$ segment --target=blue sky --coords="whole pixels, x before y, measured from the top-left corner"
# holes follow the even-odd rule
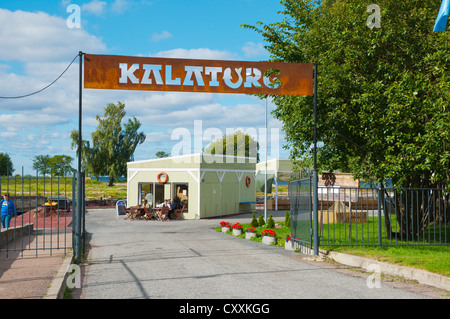
[[[241,24],[255,25],[257,21],[270,22],[280,21],[283,17],[277,12],[283,9],[278,0],[230,0],[226,1],[206,0],[85,0],[81,1],[1,0],[0,5],[0,96],[18,96],[36,91],[48,85],[62,73],[79,51],[96,54],[185,58],[263,61],[269,58],[262,37],[252,30],[244,29]],[[202,123],[202,129],[217,128],[223,132],[237,128],[252,129],[259,133],[265,125],[265,102],[251,96],[228,94],[118,91],[112,90],[84,90],[83,91],[83,138],[88,139],[97,126],[96,115],[103,116],[103,110],[107,103],[125,102],[128,116],[136,116],[142,124],[141,130],[147,135],[146,142],[138,147],[135,153],[135,160],[154,158],[156,152],[163,151],[170,153],[179,140],[173,140],[172,133],[176,128],[186,128],[193,133],[194,123]],[[22,99],[0,99],[0,152],[7,153],[11,156],[17,173],[33,174],[32,161],[36,155],[68,155],[74,158],[72,167],[76,167],[76,153],[70,146],[70,132],[78,127],[78,59],[60,80],[44,92]],[[278,157],[287,158],[290,154],[282,148],[284,141],[280,122],[272,118],[270,112],[274,106],[269,102],[269,139],[274,141],[269,147],[268,158]],[[71,13],[66,10],[71,3],[80,6],[81,28],[68,28],[67,21]],[[206,139],[201,142],[205,146],[210,142]],[[262,136],[255,136],[263,144]],[[265,159],[263,149],[260,158]]]

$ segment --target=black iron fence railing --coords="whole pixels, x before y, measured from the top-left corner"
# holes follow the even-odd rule
[[[4,200],[3,194],[8,194],[8,200],[12,200],[15,210],[11,217],[2,216],[2,223],[0,227],[0,253],[7,257],[13,252],[15,257],[26,251],[35,251],[38,257],[38,252],[45,251],[51,255],[53,250],[63,250],[65,254],[75,247],[73,239],[75,233],[79,236],[75,229],[77,207],[76,202],[77,182],[77,174],[72,177],[34,176],[18,177],[0,177],[0,191],[1,199]],[[84,198],[83,192],[80,198]]]
[[[421,189],[377,188],[327,187],[318,186],[318,201],[317,218],[319,226],[317,239],[321,246],[341,246],[345,245],[374,246],[429,245],[449,245],[450,225],[450,203],[449,192],[443,189],[431,188]],[[291,181],[290,186],[291,214],[291,238],[306,245],[311,245],[314,240],[313,227],[313,187],[310,177]]]

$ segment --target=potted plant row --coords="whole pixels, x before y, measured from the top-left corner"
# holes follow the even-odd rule
[[[238,236],[242,234],[243,231],[242,227],[243,227],[239,222],[231,226],[232,233],[234,236]]]
[[[231,230],[231,223],[223,221],[220,224],[222,228],[222,232],[226,232]]]
[[[272,243],[276,244],[277,243],[277,239],[275,230],[270,229],[266,229],[262,231],[262,243],[269,245]]]
[[[252,226],[250,227],[246,230],[245,237],[247,239],[253,238],[257,238],[258,235],[256,231],[255,227]]]
[[[242,234],[243,230],[243,226],[239,222],[232,225],[228,222],[222,221],[220,224],[222,228],[222,232],[226,232],[231,231],[234,236],[238,236]],[[275,230],[271,229],[266,229],[261,232],[262,239],[262,243],[270,245],[272,243],[277,244],[277,238]],[[257,238],[258,234],[255,227],[251,225],[245,232],[245,238],[248,239],[253,238]]]

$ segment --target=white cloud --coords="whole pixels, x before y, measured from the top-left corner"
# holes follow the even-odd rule
[[[202,103],[176,109],[169,110],[163,109],[153,112],[146,117],[144,113],[141,118],[143,122],[147,122],[147,117],[156,126],[163,127],[178,127],[191,128],[196,120],[201,120],[204,128],[211,127],[216,127],[220,129],[242,127],[256,127],[260,122],[264,120],[264,108],[255,104],[240,104],[227,106],[216,102],[206,104]]]
[[[162,31],[161,33],[153,33],[152,36],[152,41],[157,42],[161,41],[162,40],[172,38],[173,36],[170,32],[166,31]]]
[[[151,132],[146,134],[146,138],[145,142],[148,143],[158,143],[170,140],[171,135],[170,132]]]
[[[178,141],[171,141],[171,130],[182,127],[192,130],[195,120],[202,120],[203,128],[217,127],[224,132],[226,128],[257,127],[264,124],[264,102],[248,96],[199,93],[124,91],[106,90],[85,90],[83,92],[83,138],[90,139],[90,134],[98,125],[94,115],[102,115],[107,103],[125,102],[127,116],[136,116],[142,124],[141,130],[147,133],[146,145],[137,149],[135,159],[154,157],[155,152],[161,150],[170,152],[170,147]],[[102,39],[88,33],[85,29],[68,29],[65,18],[53,16],[42,12],[11,11],[0,8],[0,42],[9,44],[0,47],[0,96],[13,96],[25,94],[41,89],[56,79],[80,50],[84,52],[106,54],[108,50]],[[0,137],[9,139],[8,151],[21,161],[39,154],[66,154],[73,156],[74,150],[70,149],[70,131],[78,128],[78,59],[57,83],[41,93],[25,99],[11,100],[0,100]],[[156,52],[150,56],[219,60],[238,60],[240,55],[228,51],[200,48],[192,49],[178,48],[172,50]],[[129,9],[134,3],[119,0],[108,2],[95,0],[88,3],[84,8],[87,13],[98,14]],[[167,30],[154,35],[156,40],[173,36]],[[247,45],[250,54],[259,50],[262,45]],[[61,4],[69,4],[67,0]]]
[[[130,4],[128,1],[124,0],[115,0],[115,1],[112,5],[111,9],[113,12],[122,14],[123,13],[128,9]]]
[[[36,112],[28,114],[24,113],[18,114],[0,114],[0,126],[5,128],[11,132],[16,132],[25,129],[29,129],[37,125],[46,126],[55,126],[59,124],[62,124],[68,121],[69,119],[54,115],[50,115]]]
[[[90,2],[82,5],[81,8],[81,13],[90,13],[95,15],[99,15],[103,14],[107,3],[104,1],[103,1],[94,0]]]
[[[0,46],[0,60],[7,61],[31,62],[56,61],[66,61],[74,56],[81,50],[86,52],[97,53],[104,52],[106,48],[105,44],[98,38],[88,34],[84,29],[71,29],[67,27],[65,19],[47,14],[43,12],[34,13],[21,11],[11,11],[0,8],[0,43],[6,44]]]
[[[0,132],[0,137],[5,138],[11,138],[17,136],[17,133],[15,132]]]
[[[250,58],[255,58],[261,56],[268,56],[269,54],[267,50],[264,47],[262,43],[247,42],[242,48],[242,50],[244,53],[245,57]]]
[[[236,55],[230,52],[226,51],[214,50],[206,48],[188,49],[179,48],[175,49],[166,51],[161,51],[149,56],[158,57],[175,58],[198,59],[225,60],[230,60],[238,58]]]

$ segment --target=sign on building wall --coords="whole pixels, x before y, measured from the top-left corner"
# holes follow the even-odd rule
[[[222,93],[259,94],[294,95],[313,95],[313,63],[289,63],[210,60],[182,59],[99,55],[85,54],[84,65],[84,88],[91,89],[135,90]]]

